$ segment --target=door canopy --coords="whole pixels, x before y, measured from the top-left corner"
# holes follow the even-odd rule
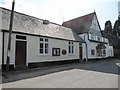
[[[96,48],[97,49],[106,49],[106,46],[102,43],[101,43],[97,45]]]

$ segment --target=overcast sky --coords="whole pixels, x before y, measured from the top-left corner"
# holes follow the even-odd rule
[[[118,1],[120,0],[16,0],[15,9],[15,11],[19,12],[33,16],[37,17],[41,19],[46,19],[52,22],[60,24],[62,24],[64,20],[65,21],[78,17],[94,12],[94,10],[96,11],[101,28],[102,29],[104,29],[104,25],[107,20],[111,20],[111,21],[113,25],[116,19],[117,21],[118,15]],[[6,8],[11,9],[12,4],[12,0],[0,0],[0,7],[2,7]]]

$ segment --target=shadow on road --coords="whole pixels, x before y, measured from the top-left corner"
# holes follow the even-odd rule
[[[96,63],[95,64],[93,60],[91,63],[85,64],[84,65],[80,67],[81,66],[77,66],[77,69],[81,69],[86,70],[94,71],[98,72],[107,73],[113,74],[120,75],[120,64],[118,65],[119,62],[115,60],[116,61],[105,61]]]
[[[87,70],[92,71],[106,73],[119,75],[118,74],[120,75],[120,67],[115,63],[119,63],[118,62],[117,60],[111,60],[109,61],[105,60],[105,61],[103,60],[101,61],[94,61],[86,62],[78,63],[70,64],[55,66],[44,68],[39,68],[31,70],[16,72],[12,72],[8,73],[7,78],[4,77],[2,81],[4,82],[2,83],[6,83],[15,81],[24,79],[36,77],[41,76],[48,74],[54,73],[62,71],[70,70],[74,69]]]

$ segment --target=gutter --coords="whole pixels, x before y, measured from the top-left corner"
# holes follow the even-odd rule
[[[27,33],[18,31],[12,31],[12,33],[19,34],[21,34],[33,36],[42,37],[55,39],[68,41],[77,42],[82,42],[80,41],[74,40],[66,39],[58,37],[47,36],[36,34]],[[4,32],[9,32],[9,30],[2,29],[1,31]]]

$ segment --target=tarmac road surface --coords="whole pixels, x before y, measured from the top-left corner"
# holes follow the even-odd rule
[[[118,60],[111,60],[109,61],[93,62],[82,64],[81,63],[74,66],[74,68],[70,70],[62,71],[54,73],[52,73],[45,75],[21,80],[7,83],[3,83],[2,86],[4,88],[118,88],[118,69],[120,64],[119,64]],[[27,72],[31,74],[33,73],[29,72]],[[38,72],[40,72],[39,70]]]

